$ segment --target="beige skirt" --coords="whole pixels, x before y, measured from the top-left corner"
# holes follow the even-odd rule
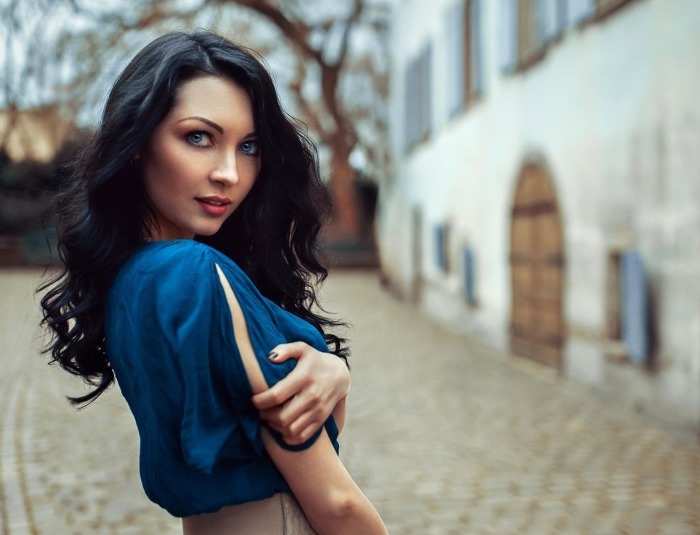
[[[182,519],[183,535],[317,535],[309,523],[295,498],[290,493],[279,493],[268,499],[237,505],[227,506],[216,512],[186,517]]]

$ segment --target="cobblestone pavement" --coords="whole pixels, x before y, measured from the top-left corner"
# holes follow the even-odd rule
[[[347,427],[342,440],[342,456],[352,474],[378,508],[392,534],[636,534],[673,535],[700,534],[700,447],[694,438],[671,432],[639,415],[554,376],[552,371],[519,359],[505,358],[477,343],[436,326],[411,307],[399,303],[379,289],[375,273],[333,273],[323,296],[326,307],[353,322],[353,383]],[[136,431],[130,414],[116,389],[79,413],[67,405],[63,395],[83,392],[80,382],[43,363],[35,349],[42,344],[36,326],[39,316],[33,292],[40,273],[4,270],[0,276],[0,535],[127,534],[179,534],[180,523],[146,500],[138,480]]]

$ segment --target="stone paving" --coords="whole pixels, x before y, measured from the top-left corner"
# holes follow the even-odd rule
[[[380,511],[392,534],[573,534],[626,534],[673,535],[700,534],[700,446],[694,437],[668,429],[554,375],[553,371],[529,362],[500,355],[478,343],[434,325],[413,307],[400,303],[380,290],[375,273],[339,272],[332,275],[323,296],[326,307],[353,322],[353,386],[341,454],[350,471]],[[0,279],[0,535],[179,534],[180,523],[146,500],[139,484],[137,461],[137,438],[133,421],[116,388],[82,412],[69,407],[63,396],[83,392],[81,383],[55,368],[46,366],[35,350],[42,343],[37,325],[39,315],[33,290],[41,273],[31,271],[1,270]]]

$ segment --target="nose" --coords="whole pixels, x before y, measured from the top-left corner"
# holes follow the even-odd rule
[[[225,151],[218,155],[210,174],[210,179],[215,182],[218,182],[226,186],[233,185],[238,183],[238,175],[236,157],[234,151]]]

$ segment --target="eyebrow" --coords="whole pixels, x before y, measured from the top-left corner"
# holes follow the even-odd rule
[[[220,134],[224,134],[224,130],[221,126],[214,122],[210,120],[200,116],[190,116],[177,121],[177,123],[182,122],[188,120],[198,120],[217,130]]]

